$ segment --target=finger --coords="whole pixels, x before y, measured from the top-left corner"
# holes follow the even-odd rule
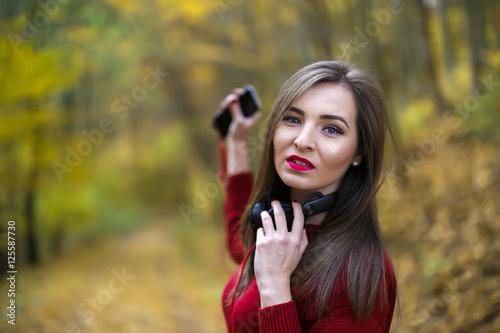
[[[276,231],[279,233],[284,233],[288,232],[286,218],[284,211],[281,204],[278,200],[272,200],[271,204],[273,208],[274,215],[274,219],[276,226]]]
[[[238,100],[239,96],[233,93],[232,93],[228,95],[221,101],[220,105],[220,109],[224,109],[228,107],[230,103],[234,101],[234,100]]]
[[[261,112],[255,112],[255,113],[251,115],[251,116],[247,118],[250,125],[250,127],[252,127],[257,123],[261,116]]]
[[[265,237],[265,233],[263,228],[261,227],[260,226],[257,230],[256,235],[256,244],[260,244],[264,239]]]
[[[267,211],[263,211],[261,214],[262,226],[264,234],[264,236],[269,235],[273,232],[274,232],[274,228],[271,216],[269,214]]]
[[[238,121],[244,118],[245,118],[241,109],[241,106],[239,102],[239,95],[235,94],[233,94],[235,97],[229,104],[228,106],[230,110],[233,121],[233,122]]]
[[[299,254],[301,258],[303,254],[304,253],[306,248],[308,244],[308,240],[306,230],[304,229],[302,233],[302,235],[300,247]]]
[[[243,94],[245,90],[242,88],[234,88],[233,91],[234,94],[238,95],[238,96]]]
[[[302,206],[297,201],[293,201],[292,204],[293,209],[294,219],[291,232],[294,235],[299,238],[302,231],[303,231],[304,227],[304,218],[302,210]]]

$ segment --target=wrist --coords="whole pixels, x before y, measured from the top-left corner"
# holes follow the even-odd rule
[[[292,301],[292,297],[291,293],[290,288],[285,288],[281,289],[275,288],[270,289],[259,290],[261,302],[261,308],[272,306],[285,303]]]
[[[238,138],[233,136],[229,136],[226,138],[227,146],[230,147],[247,147],[248,143],[248,140],[245,138]]]
[[[290,284],[290,279],[276,279],[276,277],[272,279],[259,279],[258,283],[259,292],[261,300],[261,307],[266,307],[270,306],[284,303],[288,302],[292,300]]]
[[[250,164],[248,158],[248,151],[247,142],[244,140],[236,140],[232,139],[227,141],[227,174],[232,175],[250,171]]]

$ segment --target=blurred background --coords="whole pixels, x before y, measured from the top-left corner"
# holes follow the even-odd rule
[[[221,306],[221,291],[235,267],[224,251],[222,206],[225,195],[216,176],[219,164],[216,133],[210,126],[212,114],[231,89],[253,83],[263,103],[264,121],[282,84],[299,68],[314,61],[343,58],[372,74],[383,88],[399,137],[399,155],[391,149],[385,182],[378,195],[381,224],[398,274],[400,311],[396,314],[391,332],[491,332],[500,330],[500,151],[500,2],[492,0],[360,0],[356,1],[228,0],[95,0],[81,1],[55,0],[0,2],[0,275],[0,332],[225,332]],[[8,324],[9,314],[8,235],[9,221],[15,221],[16,325]],[[250,161],[256,167],[263,134],[258,130],[250,140]]]

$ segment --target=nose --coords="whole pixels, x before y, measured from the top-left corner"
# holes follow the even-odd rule
[[[315,149],[315,146],[312,132],[310,128],[308,127],[304,127],[297,136],[294,141],[294,144],[299,150],[304,151],[311,151]]]

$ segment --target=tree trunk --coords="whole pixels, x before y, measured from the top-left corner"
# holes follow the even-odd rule
[[[35,264],[39,262],[38,243],[38,239],[36,233],[36,193],[38,180],[39,168],[40,167],[41,145],[42,138],[40,118],[37,114],[39,111],[39,107],[30,99],[27,104],[28,112],[32,114],[32,120],[38,122],[34,127],[33,131],[31,134],[33,161],[28,176],[26,187],[24,203],[24,212],[26,224],[26,235],[27,257],[27,262],[30,264]]]
[[[331,37],[334,32],[334,30],[331,22],[332,20],[331,14],[328,12],[328,8],[323,1],[314,0],[316,1],[310,1],[309,4],[312,10],[312,14],[307,17],[309,26],[313,28],[309,31],[311,32],[311,38],[316,45],[316,49],[320,50],[322,49],[326,58],[330,58],[332,53],[332,48]]]
[[[36,176],[36,171],[32,169],[32,175],[30,176],[30,180],[26,192],[24,208],[25,208],[26,230],[27,261],[30,264],[35,264],[39,262],[38,245],[36,234],[36,217],[35,208],[36,198],[34,186],[34,179]]]
[[[486,46],[484,22],[484,16],[482,4],[482,1],[471,1],[465,0],[465,10],[468,21],[468,31],[471,59],[472,79],[471,77],[472,92],[476,91],[479,85],[479,77],[482,72],[482,61],[481,53]]]
[[[447,5],[446,1],[441,1],[438,6],[438,10],[440,18],[441,27],[443,43],[444,53],[444,62],[447,70],[449,71],[453,68],[455,64],[455,60],[452,52],[451,39],[451,33],[449,27],[447,12]]]
[[[441,114],[445,113],[448,108],[444,98],[441,93],[438,83],[438,78],[435,63],[433,60],[431,49],[431,43],[432,37],[429,26],[430,24],[429,11],[424,2],[424,0],[418,0],[417,5],[422,18],[421,27],[421,33],[422,39],[421,48],[422,62],[423,60],[424,79],[425,85],[428,87],[436,105],[439,113]]]

